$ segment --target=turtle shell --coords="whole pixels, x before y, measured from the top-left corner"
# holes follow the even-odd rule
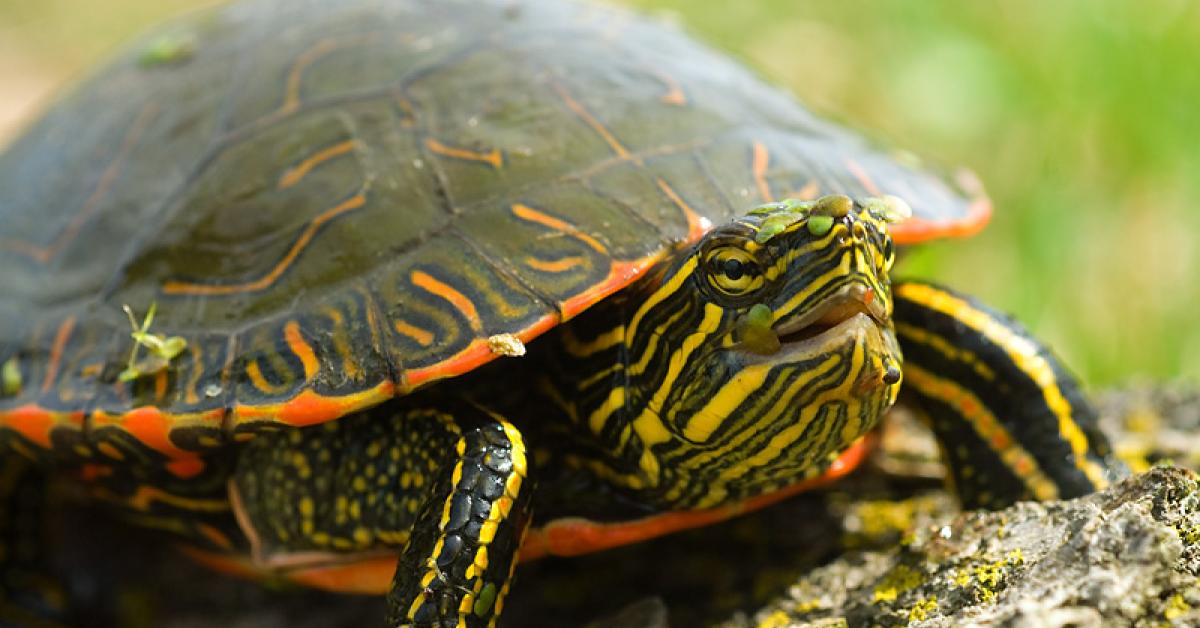
[[[612,9],[554,1],[413,2],[257,0],[191,16],[150,36],[67,94],[0,156],[0,438],[23,450],[118,456],[133,440],[166,458],[185,458],[273,424],[306,425],[327,421],[475,368],[503,352],[494,342],[529,341],[619,290],[673,251],[757,204],[787,197],[899,195],[916,215],[895,231],[901,243],[981,228],[991,210],[975,185],[945,181],[879,151],[857,136],[820,119],[742,67],[667,26]],[[123,305],[140,314],[157,309],[149,334],[183,338],[184,351],[124,378],[134,343]]]

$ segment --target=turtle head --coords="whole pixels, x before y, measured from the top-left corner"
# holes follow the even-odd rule
[[[907,209],[898,199],[871,199],[857,203],[840,194],[810,202],[788,201],[761,206],[737,220],[713,230],[655,284],[628,324],[626,339],[629,350],[629,394],[670,434],[656,433],[647,439],[673,442],[662,446],[659,464],[705,477],[700,506],[729,497],[759,493],[822,471],[831,458],[869,430],[895,399],[900,379],[901,357],[891,324],[892,304],[889,275],[895,255],[887,224]],[[713,451],[725,452],[720,458],[705,454]]]

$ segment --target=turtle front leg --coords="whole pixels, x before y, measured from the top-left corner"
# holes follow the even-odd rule
[[[895,327],[904,355],[903,401],[915,407],[934,431],[950,470],[952,483],[965,508],[1000,508],[1022,499],[1049,500],[1079,496],[1102,488],[1125,471],[1097,424],[1097,415],[1075,380],[1055,357],[1014,320],[958,293],[926,283],[901,281],[894,285]]]
[[[44,513],[46,509],[47,475],[32,462],[0,446],[0,627],[57,627],[66,625],[65,596],[59,582],[48,574],[47,542]]]
[[[499,612],[514,568],[520,543],[530,516],[531,486],[526,486],[528,476],[525,446],[521,434],[507,420],[478,409],[457,412],[454,417],[458,438],[421,509],[395,575],[389,597],[388,626],[490,626]]]
[[[471,403],[454,401],[431,408],[415,408],[392,404],[318,427],[260,436],[246,446],[234,478],[234,497],[241,521],[261,562],[283,565],[329,552],[330,556],[395,547],[401,556],[388,597],[388,626],[488,626],[498,617],[530,514],[530,494],[525,447],[521,433],[509,422]]]

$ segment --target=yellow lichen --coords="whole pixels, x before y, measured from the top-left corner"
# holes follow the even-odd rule
[[[1176,530],[1178,535],[1185,545],[1195,545],[1200,542],[1200,526],[1189,526],[1185,528]]]
[[[1181,594],[1176,594],[1167,600],[1164,612],[1164,618],[1168,620],[1173,620],[1182,616],[1191,609],[1190,605],[1186,602]]]
[[[820,600],[816,598],[796,604],[794,610],[797,614],[810,612],[822,608],[823,606]]]
[[[1003,579],[1005,571],[1004,567],[1006,563],[1002,561],[978,566],[973,569],[975,580],[980,584],[986,587],[993,587],[998,586]]]
[[[875,587],[873,597],[874,602],[890,602],[896,600],[898,596],[922,584],[922,577],[919,573],[904,565],[898,565],[886,574]]]
[[[915,538],[910,531],[914,526],[918,514],[937,510],[937,498],[932,496],[921,496],[900,501],[882,500],[869,500],[856,503],[848,513],[847,522],[848,531],[844,538],[844,544],[848,547],[858,547],[877,544],[883,539],[902,537],[901,544],[911,544]]]
[[[957,571],[953,579],[954,584],[959,588],[966,588],[970,583],[970,575],[968,571],[964,569]]]
[[[1017,548],[1008,553],[1005,559],[988,564],[977,566],[972,570],[976,584],[974,592],[978,601],[986,603],[995,601],[997,589],[1001,586],[1009,572],[1009,567],[1020,565],[1024,562],[1023,553]]]
[[[777,610],[758,623],[758,628],[782,628],[789,625],[791,621],[787,614],[782,611]]]
[[[921,621],[927,619],[929,615],[938,609],[938,601],[936,596],[920,599],[910,610],[908,617],[909,622]]]

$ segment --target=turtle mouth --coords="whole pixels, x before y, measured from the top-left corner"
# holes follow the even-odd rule
[[[837,328],[860,314],[866,315],[882,326],[887,325],[888,317],[883,303],[875,297],[874,290],[864,285],[855,283],[843,287],[803,314],[777,324],[774,330],[781,344],[786,346],[811,340]]]
[[[744,349],[740,352],[745,360],[752,363],[769,362],[776,363],[796,361],[824,353],[836,352],[848,342],[855,344],[874,341],[879,331],[887,327],[889,318],[884,305],[869,287],[857,283],[843,287],[802,314],[779,322],[771,330],[778,337],[779,350],[769,354],[756,353]]]

